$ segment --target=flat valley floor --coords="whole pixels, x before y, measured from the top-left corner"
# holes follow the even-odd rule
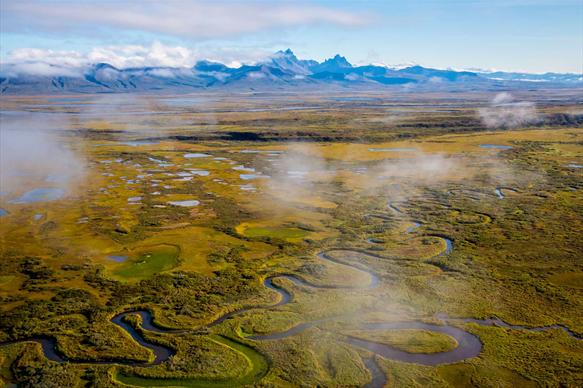
[[[524,103],[500,108],[489,103],[495,93],[339,93],[302,95],[298,93],[205,94],[176,96],[96,95],[1,97],[2,144],[0,201],[0,382],[26,387],[191,386],[195,387],[250,386],[277,387],[310,386],[336,387],[467,386],[494,387],[583,386],[583,139],[581,95],[569,90],[516,91],[514,98],[535,105],[538,119],[508,123],[507,128],[489,127],[491,119],[522,118]]]

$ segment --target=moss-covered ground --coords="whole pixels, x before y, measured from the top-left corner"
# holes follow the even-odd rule
[[[534,327],[561,325],[583,336],[583,195],[583,170],[572,166],[583,164],[583,129],[575,123],[554,120],[536,126],[501,130],[484,128],[475,112],[491,95],[466,93],[451,101],[438,94],[398,94],[375,97],[374,103],[345,101],[322,95],[295,96],[309,109],[283,110],[290,96],[229,96],[205,95],[205,107],[181,104],[181,96],[171,97],[177,104],[154,103],[151,96],[122,100],[116,110],[87,114],[87,106],[100,106],[90,95],[69,106],[52,105],[50,97],[3,98],[3,109],[48,111],[76,117],[54,136],[76,153],[84,173],[65,185],[66,196],[52,201],[20,204],[12,200],[36,187],[64,187],[42,176],[26,175],[17,187],[2,188],[0,207],[8,212],[0,218],[0,342],[43,336],[56,338],[57,352],[76,362],[61,364],[46,360],[39,344],[23,342],[0,346],[0,381],[27,386],[109,387],[120,386],[362,386],[372,378],[362,359],[374,357],[391,386],[583,386],[583,343],[559,328],[540,332],[454,323],[477,336],[484,346],[479,356],[456,363],[427,367],[374,356],[341,340],[346,335],[383,343],[411,353],[442,353],[458,346],[453,337],[422,330],[363,331],[362,323],[417,321],[438,323],[437,312],[456,318],[499,318],[510,324]],[[168,361],[152,367],[94,363],[105,360],[152,361],[152,354],[109,320],[117,313],[139,308],[151,311],[157,326],[188,331],[163,334],[143,331],[146,338],[176,351]],[[523,92],[522,98],[536,101],[540,114],[554,117],[577,109],[568,91]],[[205,326],[226,313],[247,307],[276,305],[281,295],[263,286],[267,277],[290,273],[318,287],[310,287],[279,277],[273,283],[291,294],[291,302],[278,307],[252,309],[212,327]],[[251,336],[281,332],[307,322],[316,322],[297,335],[278,340],[254,341]],[[334,259],[372,270],[379,278],[378,288],[367,288],[370,277],[366,272],[315,257],[324,250]],[[483,144],[508,145],[510,149],[482,148]],[[451,252],[444,237],[452,241]]]

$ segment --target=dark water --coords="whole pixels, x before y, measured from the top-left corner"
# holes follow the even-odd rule
[[[434,256],[435,257],[446,255],[448,255],[452,252],[454,248],[452,240],[447,237],[443,236],[444,235],[429,234],[428,237],[435,237],[444,240],[446,247],[443,251]]]
[[[0,346],[4,346],[17,343],[32,342],[40,344],[44,355],[49,360],[60,363],[90,364],[109,365],[150,366],[157,365],[169,359],[175,352],[173,349],[150,342],[141,334],[129,324],[123,321],[123,318],[131,314],[136,314],[140,315],[145,323],[142,328],[150,327],[146,322],[151,322],[152,318],[151,314],[147,311],[135,311],[120,313],[112,318],[111,322],[117,325],[127,332],[132,338],[142,346],[152,351],[156,358],[151,362],[143,362],[124,359],[101,360],[97,361],[93,360],[82,360],[70,359],[61,354],[57,350],[57,344],[55,338],[49,337],[33,337],[25,339],[5,342],[0,344]],[[167,331],[157,331],[165,333]]]
[[[137,342],[142,346],[152,351],[156,358],[148,365],[157,365],[169,359],[172,355],[176,354],[175,350],[164,346],[152,343],[145,339],[146,338],[128,323],[124,322],[123,318],[132,313],[122,313],[115,316],[110,321],[123,329]],[[136,313],[142,317],[143,322],[146,322],[146,326],[151,329],[155,327],[151,325],[152,317],[148,311],[139,311],[134,313]],[[159,333],[166,332],[160,330]],[[143,323],[142,327],[146,329]]]
[[[398,214],[403,214],[403,211],[398,208],[397,206],[392,203],[387,204],[387,206],[390,210],[391,210]]]
[[[153,320],[153,315],[149,311],[145,310],[137,310],[123,313],[122,313],[113,318],[111,321],[119,325],[116,321],[120,321],[123,317],[128,315],[133,314],[140,316],[142,322],[140,327],[145,330],[163,334],[165,333],[184,332],[183,330],[166,329],[156,325]],[[115,318],[119,317],[119,319]]]
[[[446,247],[445,251],[442,252],[441,255],[446,255],[450,254],[453,250],[453,243],[449,238],[441,237],[442,238],[443,238],[446,243]]]
[[[511,325],[496,317],[486,319],[464,318],[451,318],[444,314],[436,314],[436,318],[446,322],[450,321],[454,322],[473,323],[482,326],[491,326],[505,328],[513,330],[522,330],[534,332],[539,332],[556,329],[563,330],[571,337],[578,340],[583,340],[583,337],[582,337],[563,325],[553,325],[538,327],[530,327],[522,325]]]
[[[418,222],[414,222],[414,225],[407,228],[406,231],[407,233],[411,233],[422,225]]]
[[[371,381],[366,384],[363,388],[384,388],[388,381],[385,375],[379,366],[374,358],[364,358],[363,362],[365,366],[370,372],[372,376]]]
[[[27,342],[32,342],[40,344],[43,351],[43,353],[48,360],[61,363],[68,361],[56,352],[56,340],[50,337],[36,336],[25,340],[21,340],[9,341],[0,344],[0,346],[4,346],[18,343]]]
[[[475,357],[480,354],[482,347],[480,340],[475,336],[461,329],[451,326],[444,326],[429,324],[421,322],[395,322],[393,323],[373,323],[364,325],[361,329],[366,330],[397,330],[410,329],[423,330],[445,334],[451,336],[457,341],[458,345],[455,349],[445,352],[427,353],[411,353],[399,350],[384,344],[365,340],[353,337],[346,337],[345,342],[358,347],[368,350],[385,358],[410,363],[432,366],[447,363],[452,363]]]
[[[342,341],[359,348],[365,349],[384,358],[398,361],[423,365],[437,365],[462,361],[479,355],[482,348],[480,340],[474,335],[454,326],[450,326],[448,322],[476,323],[480,325],[497,326],[509,329],[540,331],[552,329],[561,329],[573,337],[581,339],[568,328],[558,325],[530,328],[517,325],[511,325],[497,318],[482,320],[470,318],[450,318],[442,314],[435,316],[443,321],[443,325],[430,324],[418,321],[400,322],[381,322],[360,324],[360,330],[401,330],[405,329],[424,330],[449,335],[457,341],[458,346],[451,351],[426,354],[405,352],[384,344],[348,336],[344,337]],[[151,350],[155,356],[154,360],[148,363],[123,359],[97,361],[71,360],[58,353],[55,339],[50,337],[37,337],[1,343],[0,346],[24,342],[35,342],[40,344],[46,358],[59,363],[68,362],[75,363],[124,365],[146,367],[163,363],[175,354],[175,349],[149,341],[136,329],[124,321],[125,317],[133,314],[141,316],[141,330],[164,334],[176,334],[189,332],[190,330],[167,329],[155,324],[151,312],[144,310],[121,312],[112,318],[111,322],[124,330],[143,347]],[[265,287],[278,293],[280,298],[275,304],[264,306],[254,306],[242,308],[222,315],[204,327],[207,328],[217,325],[233,317],[251,310],[266,310],[289,304],[293,299],[293,295],[273,281],[279,278],[286,279],[304,287],[350,289],[357,288],[365,290],[376,288],[381,280],[372,270],[360,263],[354,264],[347,259],[339,259],[329,254],[334,251],[339,257],[344,252],[375,259],[379,257],[373,254],[352,249],[338,249],[331,251],[321,252],[316,256],[320,259],[368,273],[370,281],[365,284],[356,286],[330,285],[320,285],[314,284],[296,275],[290,274],[274,275],[263,280]],[[250,336],[246,339],[260,341],[284,339],[301,333],[307,329],[338,318],[331,317],[302,323],[283,332]],[[382,387],[388,381],[372,357],[362,361],[372,374],[372,380],[365,386],[370,387]],[[447,254],[454,248],[451,240],[442,236],[434,236],[442,238],[446,241],[446,250],[439,254]]]

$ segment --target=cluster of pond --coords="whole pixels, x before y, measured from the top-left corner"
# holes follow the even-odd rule
[[[457,346],[454,350],[432,353],[412,353],[400,350],[385,344],[347,335],[341,336],[339,340],[391,360],[424,365],[434,365],[457,362],[480,355],[482,344],[477,336],[449,323],[472,323],[489,326],[497,326],[513,329],[539,331],[558,328],[564,330],[573,337],[579,339],[576,335],[567,328],[559,325],[532,328],[516,325],[511,325],[495,317],[483,320],[468,318],[451,318],[439,314],[435,317],[440,320],[440,324],[427,323],[422,321],[365,323],[359,326],[359,330],[422,330],[449,335],[456,340]],[[5,342],[1,346],[22,342],[36,342],[40,344],[44,354],[49,360],[60,362],[127,365],[145,367],[159,364],[168,360],[176,352],[172,348],[149,341],[143,334],[142,330],[170,334],[189,332],[192,330],[168,330],[156,325],[150,312],[146,310],[131,310],[116,314],[110,321],[121,328],[142,346],[151,350],[156,355],[152,362],[139,362],[123,360],[85,361],[69,359],[59,352],[54,337],[34,337]],[[292,274],[271,276],[264,280],[263,285],[279,294],[279,301],[273,305],[243,308],[224,314],[204,327],[207,329],[250,310],[270,310],[290,303],[293,299],[293,295],[273,281],[279,278],[285,278],[299,286],[313,289],[324,288],[341,289],[345,288],[371,290],[379,286],[381,280],[374,271],[363,264],[368,259],[375,260],[381,257],[369,252],[344,248],[331,251],[320,252],[317,256],[319,260],[350,268],[367,274],[369,281],[365,284],[356,286],[330,285],[315,284],[298,275]],[[58,188],[36,188],[9,202],[16,204],[22,204],[55,200],[64,196],[65,190]],[[302,323],[283,332],[260,335],[252,335],[245,338],[249,341],[267,341],[284,339],[298,334],[311,327],[322,324],[333,319],[329,318]],[[363,361],[373,376],[371,384],[385,384],[386,378],[372,357]],[[266,179],[270,176],[255,172],[254,168],[243,165],[235,165],[232,169],[241,172],[240,176],[241,180]],[[369,148],[370,152],[415,152],[416,148]],[[172,206],[191,207],[198,206],[200,202],[194,199],[166,202]],[[125,318],[135,313],[141,317],[141,330],[137,329],[127,322]],[[442,236],[432,236],[441,239],[445,242],[445,249],[438,255],[449,255],[453,249],[453,243],[449,238]],[[209,171],[198,169],[188,169],[188,173],[183,174],[182,178],[194,175],[207,176]],[[265,153],[272,158],[281,154],[277,151],[241,150],[240,153]],[[184,159],[208,158],[213,156],[205,153],[186,153]],[[511,146],[492,144],[481,144],[481,148],[511,150]],[[129,257],[125,255],[109,255],[109,259],[118,262],[125,262]],[[132,146],[137,146],[154,143],[144,141],[132,141],[123,143]],[[388,209],[399,215],[403,213],[395,204],[388,204]],[[411,233],[421,226],[421,222],[414,222],[406,231]],[[161,160],[150,157],[151,161],[161,166],[173,165]],[[382,239],[369,238],[368,243],[379,244],[385,243]],[[496,188],[496,193],[499,198],[504,198],[503,188]],[[361,259],[358,264],[353,264],[350,258],[356,255]],[[241,190],[255,190],[253,185],[242,185]],[[128,202],[140,202],[141,196],[128,198]],[[0,216],[7,215],[7,210],[0,208]],[[232,164],[237,164],[225,158],[214,158],[218,160],[227,160]],[[568,165],[573,168],[581,168],[581,165]]]

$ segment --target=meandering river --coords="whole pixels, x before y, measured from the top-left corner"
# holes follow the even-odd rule
[[[388,345],[344,335],[340,340],[358,348],[365,349],[384,358],[409,363],[425,365],[435,365],[457,362],[480,355],[482,344],[478,337],[452,324],[475,323],[479,325],[496,326],[512,329],[539,331],[560,328],[576,339],[581,339],[566,327],[557,325],[531,328],[517,325],[511,325],[497,318],[482,320],[470,318],[450,318],[442,314],[435,315],[444,324],[432,324],[419,321],[367,323],[360,326],[359,330],[398,330],[409,329],[429,331],[449,335],[457,341],[457,347],[450,351],[430,353],[411,353],[394,348]],[[192,332],[194,330],[181,330],[165,329],[155,324],[151,312],[144,310],[129,310],[111,317],[111,322],[127,332],[138,344],[152,351],[155,357],[151,362],[143,362],[120,359],[100,360],[74,360],[68,358],[57,350],[56,340],[51,337],[34,337],[5,342],[0,344],[2,346],[25,342],[35,342],[41,345],[45,357],[53,362],[65,363],[127,365],[137,367],[149,367],[163,363],[176,353],[173,348],[150,341],[128,322],[125,318],[131,315],[139,315],[141,319],[141,330],[171,335]],[[340,285],[330,284],[317,284],[295,274],[284,274],[267,277],[263,282],[264,286],[278,293],[280,297],[276,303],[264,306],[249,306],[222,315],[203,328],[211,328],[233,317],[251,310],[270,310],[289,303],[293,300],[292,294],[282,287],[273,282],[277,279],[286,279],[300,286],[318,289],[355,289],[370,290],[378,287],[381,281],[378,275],[370,268],[359,262],[352,262],[355,255],[361,258],[378,259],[379,256],[359,250],[342,248],[320,252],[316,255],[319,260],[342,266],[365,273],[369,280],[361,284]],[[314,321],[304,322],[283,332],[248,336],[245,340],[258,341],[273,341],[297,335],[307,329],[338,318],[332,317]],[[386,378],[372,357],[362,360],[373,376],[367,387],[383,386],[386,382]],[[445,249],[437,255],[445,255],[451,253],[453,245],[450,239],[442,236],[432,236],[445,240]],[[224,339],[231,341],[235,339]]]

